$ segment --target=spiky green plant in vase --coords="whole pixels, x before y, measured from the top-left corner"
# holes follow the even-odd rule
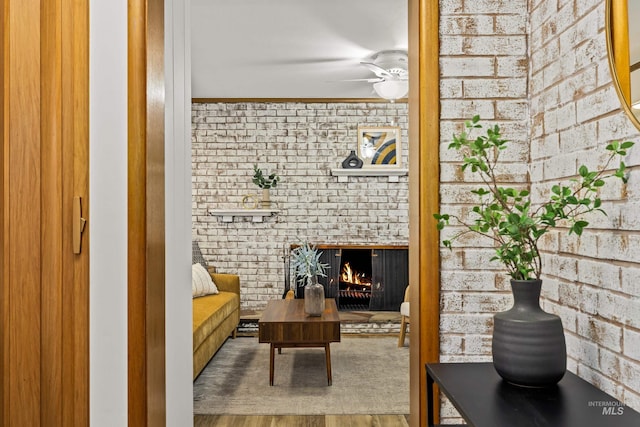
[[[317,276],[326,277],[326,270],[329,266],[326,264],[321,262],[320,259],[322,252],[308,242],[303,242],[292,251],[291,258],[291,266],[299,283],[305,286],[317,280]]]
[[[322,252],[308,242],[303,242],[292,251],[290,262],[298,282],[304,287],[305,311],[309,316],[321,316],[325,308],[325,294],[323,285],[317,282],[317,276],[325,277],[328,264],[322,263],[320,259]]]
[[[487,127],[484,135],[477,131],[483,129],[478,115],[465,123],[466,131],[454,136],[449,148],[462,153],[461,170],[475,173],[482,183],[480,187],[471,191],[478,202],[471,207],[468,218],[445,213],[434,214],[438,229],[442,230],[451,224],[462,228],[442,243],[450,250],[454,241],[469,233],[481,235],[493,241],[495,250],[492,260],[501,262],[510,276],[514,302],[512,309],[494,315],[492,350],[494,367],[503,378],[513,384],[530,387],[543,387],[555,385],[563,376],[566,370],[566,347],[561,319],[556,315],[543,311],[539,304],[541,286],[542,260],[539,248],[540,239],[553,228],[561,228],[579,236],[588,225],[585,215],[593,213],[605,214],[599,192],[609,179],[627,183],[626,167],[622,159],[634,142],[612,142],[605,147],[609,154],[602,168],[593,171],[583,164],[578,168],[575,178],[551,186],[545,199],[532,203],[529,189],[501,184],[497,174],[500,154],[507,148],[509,141],[503,138],[497,125]]]

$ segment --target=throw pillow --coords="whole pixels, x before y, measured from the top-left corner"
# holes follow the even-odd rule
[[[218,294],[219,292],[209,273],[207,271],[201,264],[197,263],[192,265],[192,297],[194,298],[210,294]]]

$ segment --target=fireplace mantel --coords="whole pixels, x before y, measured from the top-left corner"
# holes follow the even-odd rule
[[[253,222],[263,222],[264,217],[269,217],[277,214],[280,210],[272,209],[213,209],[208,211],[210,216],[215,216],[220,217],[222,222],[233,222],[235,217],[251,217]]]
[[[394,249],[401,249],[408,250],[409,246],[404,244],[367,244],[314,244],[315,247],[320,250],[325,249],[369,249],[373,250]],[[292,250],[299,245],[291,245]]]
[[[334,168],[330,170],[331,175],[337,177],[339,182],[348,182],[349,177],[376,176],[384,176],[388,177],[389,182],[400,182],[399,177],[408,175],[408,169],[386,169],[382,168],[378,169],[370,168],[348,169],[340,168]]]

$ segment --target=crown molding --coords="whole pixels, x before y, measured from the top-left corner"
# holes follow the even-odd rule
[[[295,103],[391,103],[390,101],[380,98],[192,98],[192,103],[196,104],[201,103],[286,103],[290,102]],[[403,98],[395,101],[394,103],[407,103],[409,99]]]

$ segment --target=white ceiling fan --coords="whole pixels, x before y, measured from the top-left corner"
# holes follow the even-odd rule
[[[365,81],[373,84],[374,91],[381,97],[393,101],[406,96],[408,92],[408,61],[407,52],[402,50],[386,50],[375,54],[371,62],[361,62],[360,64],[365,66],[377,76],[375,78],[355,79],[349,81]]]

